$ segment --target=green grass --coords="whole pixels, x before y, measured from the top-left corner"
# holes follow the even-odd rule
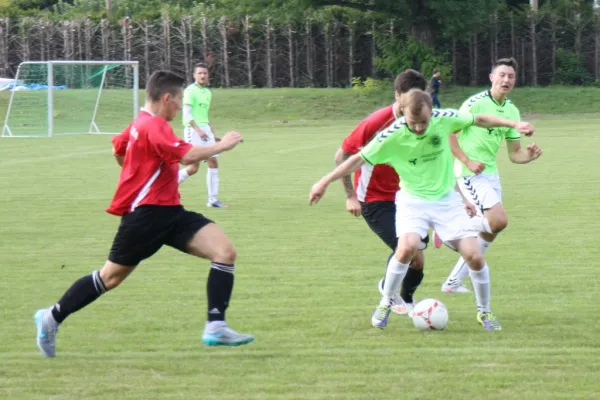
[[[351,217],[345,211],[341,185],[334,184],[318,207],[307,206],[309,187],[333,166],[332,157],[342,138],[377,100],[353,97],[349,91],[217,91],[214,113],[217,131],[236,127],[246,135],[244,144],[221,157],[221,197],[231,205],[230,210],[206,210],[204,169],[181,186],[184,205],[216,219],[236,245],[239,254],[234,295],[228,317],[233,328],[256,334],[256,343],[238,349],[206,348],[199,341],[205,318],[205,285],[208,263],[166,248],[140,266],[124,285],[68,319],[58,334],[58,358],[47,361],[37,351],[32,317],[36,308],[53,304],[73,281],[103,265],[119,220],[103,212],[113,194],[119,171],[110,153],[110,136],[67,136],[48,139],[2,139],[0,149],[0,178],[2,182],[0,261],[3,274],[0,284],[0,399],[361,399],[383,398],[416,399],[591,399],[600,392],[597,372],[600,346],[597,324],[598,267],[597,222],[600,218],[600,176],[595,169],[600,142],[597,115],[537,119],[536,140],[546,152],[538,162],[522,166],[509,164],[503,148],[499,158],[510,225],[486,256],[492,270],[493,305],[504,331],[489,335],[476,324],[473,296],[440,294],[439,286],[457,259],[448,249],[426,251],[426,276],[417,298],[434,297],[448,305],[451,320],[445,332],[419,333],[406,317],[392,316],[387,330],[370,328],[370,317],[379,297],[376,287],[389,252],[362,220]],[[539,113],[554,112],[523,100],[518,104]],[[585,92],[586,100],[573,95],[573,102],[585,103],[597,94]],[[543,89],[539,99],[561,97]],[[278,106],[265,113],[267,101]]]

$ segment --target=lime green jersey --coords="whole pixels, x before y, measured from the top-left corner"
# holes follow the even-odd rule
[[[486,167],[484,173],[498,173],[496,158],[503,138],[507,140],[520,140],[520,135],[514,128],[482,128],[473,125],[462,130],[459,141],[460,147],[471,160],[484,163]],[[508,99],[502,104],[497,103],[493,98],[489,90],[484,92],[476,94],[465,101],[459,111],[470,112],[476,114],[483,114],[496,116],[511,120],[520,121],[520,113],[514,104]],[[462,166],[462,176],[474,175],[463,164]]]
[[[183,104],[184,106],[188,105],[191,106],[191,114],[194,121],[198,126],[209,125],[209,113],[212,97],[212,93],[208,88],[199,86],[195,83],[188,86],[184,91]],[[183,125],[186,127],[190,126],[189,121],[185,121],[185,117],[183,117]]]
[[[419,198],[435,201],[441,199],[454,189],[456,182],[453,173],[453,158],[448,138],[453,132],[466,128],[472,125],[475,119],[474,115],[468,112],[460,112],[456,110],[442,109],[433,111],[429,126],[422,135],[417,135],[410,130],[404,117],[398,119],[390,126],[381,132],[362,149],[360,153],[363,160],[372,165],[383,164],[390,164],[400,176],[400,185],[403,190]]]

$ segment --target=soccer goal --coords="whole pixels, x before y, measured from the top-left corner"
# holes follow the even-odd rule
[[[14,80],[0,89],[0,99],[9,98],[2,130],[2,137],[33,137],[88,133],[97,134],[113,134],[121,132],[138,113],[139,71],[138,61],[28,61],[20,64]]]

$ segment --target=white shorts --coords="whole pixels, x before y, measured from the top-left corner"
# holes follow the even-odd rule
[[[415,197],[406,192],[401,190],[396,194],[396,232],[398,236],[408,233],[417,233],[422,237],[426,237],[430,229],[434,229],[441,239],[445,242],[478,236],[478,232],[473,229],[472,224],[465,208],[462,198],[458,192],[453,191],[438,201],[431,201]]]
[[[478,174],[480,175],[466,176],[457,178],[457,182],[463,195],[478,208],[478,213],[491,208],[497,204],[502,203],[502,190],[500,182],[500,178],[497,173],[489,174]]]

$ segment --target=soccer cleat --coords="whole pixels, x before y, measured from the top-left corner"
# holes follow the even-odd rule
[[[441,248],[443,244],[443,242],[437,233],[438,232],[434,232],[433,234],[434,238],[434,242],[435,248]]]
[[[477,316],[477,321],[483,326],[485,330],[494,331],[498,331],[502,329],[501,326],[494,315],[490,312],[485,312],[487,313],[478,313]]]
[[[441,291],[445,293],[471,293],[471,291],[465,286],[462,283],[458,282],[449,285],[447,281],[443,283],[441,287]]]
[[[207,207],[216,208],[228,208],[229,206],[224,204],[219,200],[215,200],[217,201],[211,202],[210,201],[207,203]]]
[[[416,302],[409,303],[404,301],[400,298],[402,303],[392,305],[391,310],[393,312],[396,314],[401,315],[410,315],[414,309]]]
[[[51,314],[51,307],[46,309],[41,309],[36,312],[34,316],[34,320],[37,330],[37,339],[36,337],[37,346],[45,357],[55,357],[55,342],[59,324],[55,321]]]
[[[388,318],[390,314],[391,310],[390,306],[381,305],[376,308],[371,321],[373,327],[383,328],[387,326]]]
[[[202,338],[203,343],[209,346],[238,346],[248,344],[254,341],[254,336],[249,334],[243,334],[235,332],[224,323],[211,327],[214,324],[207,323]]]

